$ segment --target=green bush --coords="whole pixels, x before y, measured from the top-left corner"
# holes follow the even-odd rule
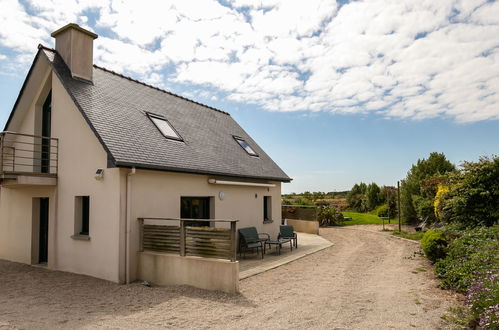
[[[448,246],[446,257],[436,262],[436,270],[437,276],[441,278],[443,287],[453,289],[464,292],[471,287],[473,281],[482,273],[492,271],[498,272],[499,268],[499,242],[496,237],[499,237],[499,225],[491,227],[478,227],[474,229],[461,231],[460,236],[451,241]]]
[[[328,226],[335,225],[344,220],[343,215],[338,211],[334,208],[328,207],[320,207],[318,210],[317,219],[318,217],[319,225],[322,226]]]
[[[449,176],[450,178],[449,191],[444,194],[439,200],[437,207],[437,212],[440,216],[442,221],[446,223],[460,223],[468,227],[480,226],[482,225],[491,226],[499,221],[499,157],[495,156],[490,158],[482,156],[478,162],[464,162],[462,165],[463,169],[459,172]]]
[[[373,212],[373,214],[378,216],[379,217],[388,217],[388,205],[386,204],[385,204],[378,206]],[[391,218],[393,218],[393,214],[390,214]]]
[[[432,229],[426,232],[421,240],[421,246],[427,258],[434,262],[445,257],[447,252],[447,247],[448,243],[443,232]]]
[[[314,206],[315,204],[311,201],[307,199],[300,199],[302,198],[295,200],[295,203],[294,201],[293,205],[310,206]]]

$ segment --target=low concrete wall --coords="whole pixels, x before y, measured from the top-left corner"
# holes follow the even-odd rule
[[[287,226],[288,225],[293,226],[294,230],[298,232],[308,233],[318,235],[319,233],[319,225],[318,221],[299,220],[295,219],[286,219]]]
[[[147,281],[157,285],[188,285],[203,289],[223,291],[231,293],[235,293],[239,292],[239,263],[226,260],[205,258],[189,256],[183,257],[171,254],[154,252],[138,252],[138,267],[137,271],[139,279]]]

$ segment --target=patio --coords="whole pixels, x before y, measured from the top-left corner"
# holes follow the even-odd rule
[[[246,257],[241,257],[239,260],[239,279],[241,280],[264,272],[275,268],[301,258],[308,255],[327,248],[333,245],[333,243],[322,237],[317,235],[302,233],[297,233],[298,237],[298,248],[291,251],[289,245],[290,244],[284,244],[281,250],[281,254],[278,256],[274,246],[271,250],[267,249],[264,259],[260,259],[260,255],[256,253],[246,253]]]

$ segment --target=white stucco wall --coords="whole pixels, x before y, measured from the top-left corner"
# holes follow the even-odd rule
[[[259,232],[269,233],[273,239],[277,236],[281,219],[281,191],[280,182],[273,182],[276,186],[272,188],[222,185],[208,184],[209,176],[155,171],[137,170],[135,175],[130,177],[131,192],[130,196],[131,202],[131,218],[132,222],[131,231],[131,278],[136,279],[136,253],[139,249],[137,218],[146,217],[180,218],[180,197],[213,197],[214,205],[213,217],[217,219],[238,219],[237,228],[255,226]],[[272,196],[272,213],[273,223],[263,224],[263,196]],[[224,192],[224,199],[220,201],[219,192]],[[125,173],[129,171],[122,169]]]
[[[59,160],[57,212],[57,218],[55,268],[62,270],[89,275],[117,282],[119,281],[120,194],[119,169],[107,169],[107,155],[102,146],[65,90],[57,76],[53,73],[52,82],[52,136],[59,138]],[[75,233],[75,220],[74,209],[76,196],[90,196],[90,241],[76,240],[70,237]],[[98,167],[104,169],[104,180],[100,181],[95,179],[95,174]]]
[[[32,239],[33,231],[38,232],[38,228],[33,228],[32,224],[33,216],[32,212],[33,198],[49,198],[49,237],[53,237],[55,208],[55,187],[24,187],[22,188],[1,188],[0,193],[0,259],[30,264],[32,263],[32,259],[37,257],[32,254],[33,249],[38,250],[38,246],[32,246]],[[51,257],[54,252],[54,247],[49,238],[48,255],[49,253],[49,262],[48,266],[51,267]]]
[[[32,211],[33,198],[50,197],[49,214],[49,237],[54,230],[55,212],[55,187],[47,186],[41,187],[25,186],[21,188],[14,188],[0,187],[0,258],[13,261],[31,264],[32,260],[32,237],[33,231],[32,222],[33,218]],[[12,120],[8,129],[16,133],[34,134],[40,128],[35,125],[38,114],[44,101],[50,90],[51,78],[51,72],[47,62],[39,61],[33,69],[33,73],[26,87],[15,116]],[[32,166],[17,166],[16,170],[32,171]],[[49,238],[49,259],[53,252],[53,245]],[[33,142],[30,138],[19,138],[20,141]],[[24,145],[23,148],[30,149],[30,145]],[[33,154],[29,152],[23,156],[29,156]],[[23,160],[22,163],[29,163],[29,160]],[[18,157],[24,153],[17,152]],[[15,139],[11,135],[10,139]]]

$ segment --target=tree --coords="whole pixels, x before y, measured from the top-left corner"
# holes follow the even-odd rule
[[[387,206],[387,216],[393,218],[398,214],[397,211],[397,188],[392,186],[382,186],[380,196],[382,197],[383,201]]]
[[[314,202],[318,200],[319,199],[324,199],[325,194],[322,192],[313,192],[312,195],[312,199]]]
[[[380,195],[381,191],[379,187],[376,183],[372,183],[367,186],[366,193],[366,206],[369,211],[373,210],[379,205],[382,203],[382,199]]]
[[[499,157],[495,156],[491,158],[485,157],[481,157],[478,162],[463,162],[461,171],[450,176],[449,183],[446,188],[440,190],[439,197],[436,201],[436,213],[441,216],[441,220],[448,223],[452,222],[461,224],[468,227],[472,227],[480,225],[485,225],[490,226],[499,221]]]
[[[361,212],[365,211],[366,204],[365,199],[365,194],[367,189],[367,185],[366,184],[361,182],[360,184],[355,184],[352,188],[347,194],[346,198],[350,209]]]
[[[433,202],[436,192],[437,186],[432,189],[425,189],[424,180],[441,176],[447,173],[456,171],[455,166],[447,160],[443,153],[432,152],[427,159],[418,159],[417,163],[412,166],[406,177],[402,182],[401,191],[401,211],[404,218],[410,221],[415,221],[419,217],[431,220],[435,220],[435,216],[433,208]]]

